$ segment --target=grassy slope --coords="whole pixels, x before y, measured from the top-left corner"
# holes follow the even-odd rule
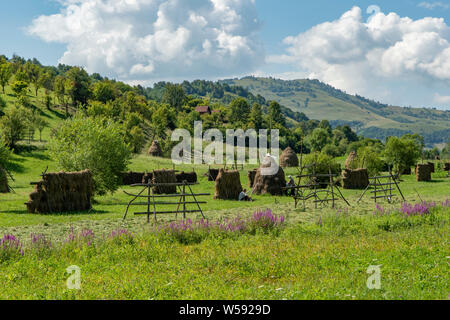
[[[388,117],[381,116],[373,112],[367,104],[363,103],[364,107],[359,106],[353,103],[336,98],[324,91],[316,85],[307,80],[296,80],[292,82],[293,84],[310,86],[317,98],[312,97],[308,92],[299,91],[294,88],[288,92],[276,93],[269,88],[274,84],[288,90],[289,86],[289,82],[279,80],[264,78],[244,78],[239,80],[232,80],[233,84],[242,86],[250,91],[254,94],[259,94],[270,100],[275,100],[295,111],[303,112],[311,119],[343,120],[360,121],[364,123],[364,127],[394,128],[396,129],[409,130],[416,132],[430,132],[435,130],[450,129],[450,124],[448,119],[443,119],[443,111],[424,109],[407,109],[412,115],[406,114],[404,108],[398,107],[387,107],[392,114]],[[425,119],[427,113],[432,113],[435,119]],[[394,120],[400,118],[412,123],[404,123]],[[309,97],[309,103],[307,108],[305,108],[305,100]]]

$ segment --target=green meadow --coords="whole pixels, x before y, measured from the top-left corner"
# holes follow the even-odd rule
[[[400,212],[401,198],[398,193],[391,204],[380,201],[384,214],[376,210],[375,203],[367,195],[358,203],[362,190],[341,190],[351,206],[339,200],[334,209],[329,206],[315,207],[311,200],[304,207],[295,208],[291,197],[253,196],[254,202],[221,201],[213,199],[214,183],[206,180],[207,165],[177,165],[176,170],[197,171],[200,183],[193,187],[194,192],[211,194],[199,198],[208,203],[201,206],[205,215],[213,223],[250,218],[256,210],[271,210],[276,216],[285,218],[285,222],[271,230],[260,228],[252,232],[232,233],[193,234],[194,241],[181,241],[156,230],[182,217],[171,214],[158,217],[158,221],[147,224],[144,216],[134,216],[133,212],[142,211],[143,206],[132,207],[127,219],[121,219],[130,198],[123,191],[135,193],[139,188],[123,186],[113,193],[95,197],[92,210],[88,212],[37,214],[27,214],[25,203],[33,187],[30,182],[39,181],[42,171],[59,171],[44,149],[52,131],[64,117],[64,110],[40,108],[49,125],[42,133],[42,140],[23,141],[21,153],[13,155],[11,170],[15,180],[10,182],[14,192],[0,195],[0,235],[15,235],[23,246],[23,254],[0,254],[0,299],[291,299],[449,299],[449,228],[450,206],[441,204],[450,196],[450,180],[443,171],[434,172],[432,182],[416,182],[414,175],[401,177],[400,187],[408,203],[436,202],[436,206],[423,215],[406,216]],[[173,168],[170,160],[140,154],[134,156],[129,166],[131,171],[150,171],[154,169]],[[70,290],[66,284],[70,275],[65,270],[70,266],[78,266],[81,271],[81,290]],[[368,289],[367,282],[370,276],[367,271],[370,266],[380,266],[380,289]],[[67,242],[69,234],[78,234],[88,229],[94,236],[89,243],[81,241]],[[43,235],[52,244],[50,248],[34,248],[30,234]],[[131,238],[111,238],[111,232],[120,229],[133,233]],[[250,189],[246,172],[255,166],[246,166],[241,172],[241,182],[244,188]],[[10,104],[14,103],[14,97],[8,86],[4,99]],[[286,175],[298,175],[297,169],[286,169]],[[197,222],[202,215],[192,214],[187,217]],[[40,92],[37,99],[30,96],[37,104],[42,97]],[[346,160],[342,157],[337,160],[342,163]]]
[[[0,261],[0,298],[9,299],[447,299],[449,292],[449,262],[450,252],[448,242],[450,208],[439,205],[449,196],[449,179],[443,171],[433,174],[433,182],[416,182],[414,176],[403,176],[400,187],[408,202],[435,201],[439,203],[428,215],[407,217],[397,212],[401,204],[400,196],[391,204],[380,202],[388,214],[374,214],[375,204],[366,196],[358,205],[357,200],[363,191],[341,190],[351,206],[347,207],[343,201],[338,201],[336,209],[320,206],[316,209],[310,201],[306,206],[295,209],[293,199],[288,197],[254,196],[255,202],[213,201],[214,182],[208,182],[204,175],[208,166],[195,166],[200,181],[194,188],[195,192],[212,194],[201,198],[208,203],[202,206],[206,217],[212,221],[251,216],[256,209],[271,209],[274,214],[283,216],[287,219],[282,227],[274,231],[225,237],[207,236],[194,243],[182,243],[155,233],[155,222],[147,224],[145,217],[132,215],[140,207],[133,207],[126,220],[121,220],[129,198],[123,191],[135,192],[137,188],[123,187],[113,194],[97,197],[90,213],[28,214],[24,204],[33,188],[29,182],[37,181],[48,165],[49,171],[56,170],[43,149],[14,156],[15,169],[13,187],[15,192],[0,197],[0,235],[13,234],[22,240],[25,254]],[[140,155],[131,160],[130,170],[139,171],[173,167],[168,160]],[[93,244],[66,244],[65,240],[71,231],[91,230],[96,235]],[[81,290],[69,290],[66,285],[68,274],[65,269],[73,264],[81,268]],[[372,265],[381,266],[381,290],[369,290],[366,284],[369,275],[367,269]],[[42,234],[52,242],[52,250],[31,250],[30,234]],[[107,236],[116,229],[126,229],[133,233],[133,241],[113,241]],[[175,220],[175,215],[158,216],[156,227]],[[250,167],[241,172],[242,185],[248,188],[247,171]],[[192,165],[176,167],[180,170],[193,170]],[[286,174],[296,174],[296,169],[288,169]],[[202,216],[190,215],[190,219],[197,220]]]

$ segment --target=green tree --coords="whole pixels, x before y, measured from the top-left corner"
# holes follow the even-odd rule
[[[171,84],[170,83],[165,86],[165,88],[162,99],[163,103],[165,103],[177,110],[181,110],[182,106],[183,106],[187,99],[186,94],[182,86],[181,85]]]
[[[330,138],[327,130],[322,128],[317,128],[313,130],[313,131],[307,138],[306,140],[309,145],[313,151],[320,151],[330,142]]]
[[[5,87],[9,82],[10,79],[12,75],[12,69],[11,64],[7,63],[2,63],[4,64],[0,64],[0,84],[2,87],[3,93],[5,93]]]
[[[131,155],[130,147],[125,143],[123,135],[122,126],[112,121],[101,118],[82,117],[79,113],[72,118],[66,119],[54,132],[48,146],[50,155],[57,163],[60,168],[67,171],[76,171],[88,169],[93,173],[96,194],[103,194],[108,191],[113,192],[117,189],[121,182],[121,176],[128,166]]]
[[[142,149],[144,146],[146,142],[146,140],[144,132],[141,127],[137,126],[135,126],[129,131],[128,135],[129,143],[134,153],[139,153]]]
[[[4,115],[0,119],[0,131],[4,142],[12,149],[16,148],[18,141],[22,140],[27,128],[28,124],[29,115],[30,111],[22,107],[11,106],[5,110]]]
[[[323,147],[322,152],[323,153],[330,156],[334,158],[339,156],[339,150],[337,146],[333,144],[328,144]]]
[[[384,152],[386,160],[393,168],[396,173],[400,173],[407,168],[416,165],[421,156],[421,149],[420,145],[416,139],[409,136],[404,136],[401,138],[395,137],[391,137],[387,140],[385,150]]]
[[[62,76],[57,76],[54,81],[54,91],[55,93],[58,98],[59,102],[65,109],[66,113],[66,117],[68,117],[68,104],[65,98],[66,94],[67,94],[66,85],[68,82],[66,78]]]
[[[48,91],[53,90],[53,86],[52,75],[51,76],[50,72],[47,71],[45,72],[41,72],[39,76],[38,82],[38,86],[43,88],[45,89],[45,93],[48,94]]]
[[[91,95],[90,87],[91,79],[88,74],[85,70],[79,67],[72,67],[66,74],[67,80],[65,86],[66,91],[71,98],[74,107],[80,104],[85,107]]]
[[[48,122],[36,111],[34,111],[31,120],[32,125],[39,131],[39,140],[41,143],[42,139],[42,131],[48,126]]]
[[[0,96],[0,109],[2,109],[6,107],[7,105],[5,100]]]
[[[319,126],[317,127],[327,130],[329,136],[333,135],[332,134],[332,128],[328,120],[322,120],[319,124]]]
[[[107,102],[115,99],[116,97],[116,89],[113,83],[109,81],[103,81],[99,82],[96,82],[93,86],[93,96],[95,100],[100,101],[104,103],[108,103]]]
[[[28,86],[29,85],[25,82],[20,80],[19,81],[15,81],[11,86],[11,88],[17,97],[19,97],[26,94],[26,90]]]
[[[280,124],[278,125],[285,126],[286,124],[286,120],[284,116],[281,111],[281,106],[278,102],[274,101],[271,101],[269,105],[269,118],[270,124],[271,124],[273,128],[275,124]]]
[[[252,128],[258,131],[259,130],[263,128],[263,115],[261,105],[257,103],[254,103],[252,106],[249,119],[251,127]]]
[[[230,105],[230,121],[233,123],[246,123],[249,117],[250,110],[250,106],[246,99],[240,97],[233,100]]]
[[[152,116],[152,126],[154,134],[154,137],[162,138],[160,139],[163,140],[166,138],[166,131],[168,127],[169,123],[168,114],[168,107],[165,105],[163,105],[154,112]]]
[[[383,166],[383,162],[380,156],[380,153],[378,148],[374,146],[366,146],[359,148],[357,152],[359,161],[359,168],[367,168],[369,176],[374,176],[378,174],[382,171]]]
[[[35,89],[35,93],[36,97],[38,95],[38,91],[41,86],[41,84],[39,80],[41,72],[41,69],[37,65],[27,62],[24,67],[28,77],[28,83],[30,83],[34,85]]]
[[[7,145],[3,138],[0,131],[0,168],[8,168],[11,159],[12,153],[10,149]]]

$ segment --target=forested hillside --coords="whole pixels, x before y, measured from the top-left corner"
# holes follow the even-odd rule
[[[269,100],[273,100],[295,111],[304,113],[308,118],[320,120],[327,119],[333,126],[345,124],[349,125],[364,136],[383,140],[389,136],[399,136],[409,133],[418,133],[424,137],[427,145],[439,144],[447,142],[450,136],[450,111],[422,108],[397,107],[370,100],[357,95],[350,95],[340,90],[334,88],[317,80],[297,80],[287,81],[269,78],[246,77],[241,79],[232,79],[220,81],[225,85],[234,86],[240,86],[248,90],[255,95],[260,95]]]

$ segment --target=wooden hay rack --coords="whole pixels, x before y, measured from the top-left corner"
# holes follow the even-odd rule
[[[210,196],[210,193],[193,193],[191,186],[199,184],[197,183],[189,183],[184,181],[180,183],[159,183],[137,184],[131,185],[131,187],[144,187],[139,193],[134,194],[124,191],[125,194],[134,197],[128,204],[125,212],[123,218],[124,221],[131,205],[145,205],[147,210],[144,212],[136,212],[135,215],[147,215],[147,222],[150,222],[150,217],[153,213],[155,222],[158,214],[171,214],[175,213],[177,219],[178,213],[182,213],[185,220],[186,216],[186,213],[201,213],[202,217],[206,218],[199,204],[206,204],[206,201],[198,201],[196,197],[203,196]],[[166,187],[168,186],[174,186],[179,189],[180,194],[156,194],[154,191],[154,187]],[[176,210],[157,211],[157,205],[177,206]],[[188,210],[186,205],[191,205],[194,203],[198,208],[194,210]],[[141,203],[133,203],[137,200],[137,199],[145,198],[147,202]],[[164,199],[177,198],[176,202],[170,200],[166,201]],[[187,201],[187,198],[193,198],[193,200]]]
[[[373,194],[370,198],[374,200],[375,203],[377,203],[378,199],[384,199],[391,203],[392,199],[396,196],[393,191],[397,190],[404,201],[406,201],[397,181],[397,177],[392,174],[392,171],[389,171],[389,175],[369,177],[369,184],[362,194],[357,202],[359,203],[362,199],[369,189],[374,188],[369,193]]]
[[[295,208],[297,208],[299,202],[303,202],[303,208],[306,209],[306,200],[314,199],[315,207],[317,210],[318,204],[323,205],[329,202],[333,203],[331,208],[335,208],[335,201],[342,200],[349,206],[350,206],[349,202],[345,198],[336,183],[335,179],[339,175],[331,173],[331,167],[328,174],[319,174],[315,173],[315,166],[313,163],[312,165],[303,167],[299,170],[298,181],[298,185],[284,188],[284,190],[289,190],[294,191]],[[303,170],[310,167],[314,168],[312,174],[303,174]],[[327,182],[321,181],[319,182],[319,178],[327,178]],[[325,184],[327,185],[325,189],[318,188]],[[307,182],[303,182],[305,178]]]

